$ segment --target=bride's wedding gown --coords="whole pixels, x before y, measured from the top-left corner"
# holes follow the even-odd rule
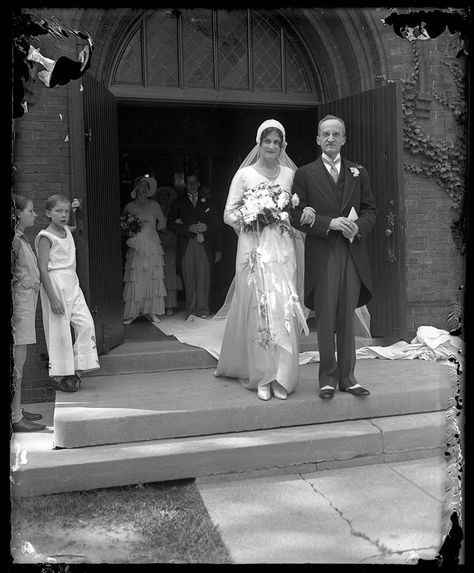
[[[279,226],[266,226],[260,233],[240,231],[237,248],[234,289],[226,320],[226,325],[216,375],[237,378],[245,388],[255,389],[276,379],[290,394],[295,388],[298,380],[299,360],[299,341],[301,330],[308,332],[304,311],[297,292],[297,255],[294,232],[288,224],[288,232],[282,233]],[[264,181],[279,185],[290,193],[294,174],[291,169],[281,166],[278,176],[271,180],[262,175],[252,165],[238,170],[232,182],[224,213],[224,221],[238,230],[235,212],[235,206],[241,198],[245,189],[253,187]],[[255,277],[252,273],[258,273],[258,283],[268,300],[267,312],[263,317],[259,310],[259,302],[254,284]],[[258,252],[260,263],[257,270],[249,264],[249,255]]]

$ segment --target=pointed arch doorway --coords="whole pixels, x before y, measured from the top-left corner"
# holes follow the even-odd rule
[[[171,172],[180,166],[195,163],[203,183],[210,186],[222,209],[232,174],[254,142],[256,129],[260,122],[271,117],[279,119],[287,129],[290,155],[298,166],[313,160],[317,152],[314,140],[317,118],[328,111],[340,111],[344,117],[352,115],[358,130],[358,139],[369,145],[353,147],[356,154],[349,157],[366,165],[371,175],[377,198],[380,189],[388,189],[378,201],[380,213],[371,245],[377,296],[370,310],[377,326],[376,336],[404,337],[403,233],[403,203],[401,197],[401,141],[399,99],[386,97],[384,90],[373,90],[347,98],[342,108],[338,102],[328,102],[323,87],[319,83],[317,65],[304,49],[304,43],[289,29],[254,11],[242,11],[240,24],[226,26],[223,12],[186,10],[172,18],[161,9],[136,17],[117,45],[118,49],[111,56],[105,83],[116,104],[115,120],[109,113],[110,130],[118,133],[115,172],[120,174],[124,169],[124,157],[137,174],[154,170],[160,186],[172,183]],[[91,306],[100,310],[106,302],[110,304],[110,281],[122,284],[115,260],[120,250],[112,241],[98,243],[88,240],[89,259],[93,260],[96,249],[109,250],[100,257],[108,269],[101,269],[106,281],[89,281]],[[98,317],[99,332],[109,332],[109,348],[119,344],[123,337],[120,309],[121,301],[117,294],[112,328],[109,318],[103,325]],[[127,199],[130,189],[120,181],[107,187],[107,199],[117,212]],[[226,257],[228,266],[221,289],[221,298],[231,278],[234,258],[231,250]],[[89,210],[87,225],[89,229],[103,225],[102,214]],[[101,164],[100,159],[90,154],[87,172]],[[159,31],[163,40],[162,45],[150,50]],[[378,133],[376,155],[370,151],[374,133]],[[387,225],[390,221],[395,224],[391,237],[386,237]],[[189,47],[200,41],[200,48],[191,53]],[[386,123],[389,116],[393,130],[387,134]],[[84,264],[90,278],[94,273],[92,266]],[[94,193],[98,188],[88,185],[87,193]],[[89,105],[89,115],[97,114],[96,109]],[[267,74],[276,61],[277,69]],[[195,43],[185,40],[188,33]],[[377,155],[385,158],[381,166]],[[379,180],[382,167],[384,181]],[[171,71],[166,66],[174,61]],[[389,190],[386,181],[393,183]],[[84,132],[89,132],[86,121]]]

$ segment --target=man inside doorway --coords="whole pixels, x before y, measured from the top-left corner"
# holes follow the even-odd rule
[[[177,267],[183,279],[186,301],[187,318],[192,315],[208,318],[210,314],[209,297],[214,250],[214,243],[218,227],[217,211],[211,199],[204,196],[200,193],[200,185],[198,177],[195,173],[188,173],[185,177],[186,195],[179,197],[172,203],[168,217],[168,228],[178,236],[177,255]]]

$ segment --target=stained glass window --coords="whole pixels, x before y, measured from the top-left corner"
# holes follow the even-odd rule
[[[311,93],[311,88],[307,76],[306,71],[301,59],[290,42],[286,41],[286,72],[287,92],[294,92]]]
[[[146,35],[148,83],[152,85],[179,86],[178,69],[178,41],[177,20],[172,14],[164,10],[160,10],[157,14],[146,21]]]
[[[252,28],[253,40],[254,82],[255,89],[259,91],[272,91],[276,92],[281,91],[281,51],[280,36],[279,32],[262,17],[255,15]]]
[[[150,11],[137,25],[137,29],[123,52],[112,84],[130,84],[188,89],[197,88],[215,90],[217,77],[219,90],[231,90],[312,95],[313,91],[310,76],[297,39],[286,31],[272,19],[253,10],[242,9],[218,10],[198,8],[181,10],[161,9]],[[142,55],[145,51],[146,76],[142,78]]]
[[[214,74],[212,32],[212,12],[208,9],[197,9],[195,10],[182,10],[183,30],[184,79],[185,87],[214,88]]]
[[[219,67],[219,87],[226,89],[237,89],[248,90],[249,86],[248,75],[248,46],[247,23],[247,12],[244,10],[236,10],[231,12],[221,11],[218,12],[218,45]]]
[[[116,83],[142,84],[142,69],[141,46],[141,28],[134,35],[126,47],[123,53],[118,66],[115,78]]]

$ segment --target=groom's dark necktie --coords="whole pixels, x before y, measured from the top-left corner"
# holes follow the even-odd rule
[[[338,178],[339,174],[336,165],[340,163],[341,159],[340,156],[337,160],[333,161],[332,161],[323,157],[322,156],[322,160],[325,164],[330,166],[330,170],[329,172],[335,183],[337,183]]]

